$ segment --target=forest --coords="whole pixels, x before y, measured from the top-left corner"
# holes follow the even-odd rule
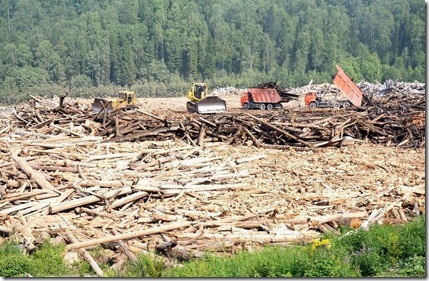
[[[284,87],[297,87],[307,84],[311,79],[316,83],[329,83],[338,63],[354,81],[381,82],[388,80],[425,82],[425,2],[418,0],[248,0],[0,0],[0,105],[22,101],[32,95],[69,95],[79,97],[111,95],[119,88],[135,89],[141,97],[152,96],[164,97],[182,95],[193,81],[206,81],[211,88],[228,86],[247,87],[266,81],[276,81]]]

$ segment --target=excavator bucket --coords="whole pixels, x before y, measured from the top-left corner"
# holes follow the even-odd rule
[[[226,111],[226,104],[225,100],[218,98],[220,97],[214,96],[207,96],[207,97],[198,102],[188,102],[187,104],[187,108],[188,112],[192,113],[207,114],[214,113],[218,113]]]
[[[112,102],[108,100],[100,98],[95,98],[93,103],[92,104],[92,109],[95,113],[99,113],[105,109],[109,112],[113,111]]]

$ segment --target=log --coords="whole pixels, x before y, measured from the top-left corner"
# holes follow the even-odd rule
[[[253,156],[252,156],[244,158],[237,159],[234,161],[238,164],[241,164],[246,162],[250,162],[256,160],[263,159],[261,158],[266,158],[266,156],[264,155],[255,155]]]
[[[140,109],[136,109],[136,111],[146,115],[155,119],[159,121],[164,122],[165,120],[159,117],[144,111]]]
[[[95,186],[111,188],[119,188],[124,186],[125,184],[121,181],[117,180],[107,181],[103,180],[99,181],[95,180],[83,180],[78,183],[79,186],[84,187],[91,187]]]
[[[50,166],[46,165],[39,165],[30,163],[30,166],[34,169],[38,170],[53,171],[63,172],[76,173],[78,172],[78,169],[74,167],[67,167],[51,165]]]
[[[346,220],[354,218],[363,218],[368,216],[367,212],[363,211],[364,212],[348,213],[340,214],[336,215],[316,216],[315,217],[307,216],[299,216],[292,218],[290,218],[282,216],[276,216],[276,220],[279,222],[289,223],[300,224],[306,223],[310,220],[312,221],[316,221],[319,223],[325,223],[333,221]]]
[[[104,275],[104,273],[92,257],[85,249],[78,249],[79,253],[88,261],[91,267],[96,273],[99,277],[103,277]],[[69,240],[74,244],[79,243],[72,233],[69,232],[66,234]]]
[[[45,190],[41,190],[37,189],[29,192],[22,192],[10,194],[6,194],[5,199],[1,200],[0,199],[0,204],[6,202],[12,202],[16,200],[19,200],[24,199],[42,194],[50,193],[52,192]],[[55,196],[59,196],[59,194],[55,192]],[[63,189],[68,188],[65,186],[61,188]],[[62,189],[57,188],[57,192],[58,191]],[[12,186],[8,184],[9,187]],[[18,186],[15,187],[19,187],[19,184]]]
[[[302,242],[309,242],[320,237],[320,234],[316,232],[303,232],[291,231],[291,234],[246,234],[242,233],[238,234],[219,234],[205,233],[202,235],[199,233],[184,233],[176,234],[177,238],[196,239],[203,239],[205,238],[211,241],[215,240],[224,241],[231,241],[235,244],[242,243],[282,243],[295,242],[293,243]]]
[[[50,184],[45,178],[42,174],[37,172],[23,159],[19,157],[18,156],[16,152],[11,152],[11,157],[18,165],[29,177],[30,179],[34,179],[38,186],[42,189],[54,190],[56,188]]]
[[[137,261],[137,257],[132,253],[124,242],[120,240],[118,242],[120,246],[123,250],[124,252],[131,262],[132,263],[136,263]],[[112,229],[112,232],[115,236],[119,235],[117,231],[114,229]]]
[[[17,211],[31,207],[32,207],[40,203],[42,202],[39,202],[31,201],[26,203],[17,205],[6,209],[4,209],[0,211],[0,215],[7,215],[12,213],[16,211]],[[46,200],[48,200],[47,198]]]
[[[97,196],[92,195],[77,199],[68,201],[67,202],[51,204],[50,209],[50,214],[52,214],[66,210],[86,205],[97,202],[103,199],[100,198],[103,197],[106,199],[109,199],[117,195],[122,195],[127,194],[132,192],[131,187],[125,187],[119,190],[112,190],[108,192],[105,196],[101,195]]]
[[[144,236],[161,233],[176,229],[190,226],[192,224],[189,222],[179,222],[171,224],[144,230],[140,231],[122,234],[104,238],[94,239],[82,242],[76,242],[65,247],[68,249],[74,249],[83,248],[100,244],[111,242],[133,238]]]
[[[261,123],[266,126],[278,131],[282,133],[288,137],[308,147],[313,147],[313,145],[302,140],[283,130],[265,121],[250,114],[246,113],[243,114],[245,114]]]
[[[116,208],[120,206],[122,206],[126,204],[140,199],[147,196],[149,193],[143,191],[139,191],[135,193],[118,200],[114,202],[110,205],[110,208]]]
[[[83,137],[81,138],[85,137],[84,135],[80,134],[64,128],[60,126],[58,126],[54,124],[50,124],[50,126],[59,130],[70,134],[73,135],[80,137]]]
[[[8,234],[12,233],[13,229],[10,228],[6,226],[1,226],[0,224],[0,232],[6,233]]]
[[[239,221],[243,221],[254,218],[258,216],[257,214],[248,214],[250,215],[240,216],[233,216],[222,219],[217,220],[213,221],[204,222],[199,225],[203,226],[220,226],[226,223],[237,222]]]
[[[204,124],[202,124],[200,130],[199,137],[198,135],[198,140],[197,144],[202,147],[203,147],[204,143],[204,139],[205,135],[206,125]]]
[[[260,146],[261,148],[261,145],[254,135],[245,127],[242,127],[242,128],[247,135],[252,139],[254,145],[259,148]]]

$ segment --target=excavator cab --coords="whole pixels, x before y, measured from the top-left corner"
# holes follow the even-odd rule
[[[226,110],[226,102],[218,97],[216,96],[208,96],[208,88],[206,83],[193,83],[191,87],[186,96],[189,100],[186,105],[188,112],[193,113],[205,114],[222,112]]]

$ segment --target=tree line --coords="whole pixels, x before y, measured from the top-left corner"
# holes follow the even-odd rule
[[[382,82],[386,79],[425,82],[425,3],[419,0],[269,0],[49,0],[0,0],[0,104],[22,100],[30,94],[70,94],[78,96],[111,95],[119,88],[133,88],[142,96],[164,96],[183,95],[192,81],[206,81],[211,87],[234,86],[243,87],[252,86],[264,81],[276,81],[286,87],[296,87],[306,84],[311,80],[322,83],[330,82],[337,63],[356,81]]]

